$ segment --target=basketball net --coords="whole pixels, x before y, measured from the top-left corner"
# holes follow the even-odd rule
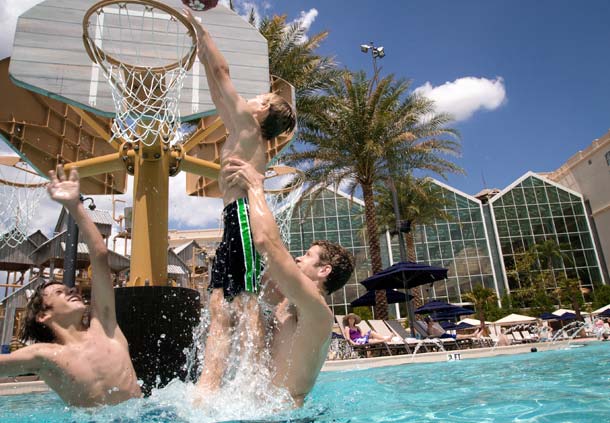
[[[265,198],[269,207],[275,218],[283,242],[287,247],[290,242],[290,227],[293,210],[303,191],[304,183],[304,174],[298,169],[282,165],[270,166],[265,175],[264,188]]]
[[[111,87],[116,114],[113,124],[113,137],[122,141],[139,142],[151,147],[159,138],[167,144],[181,140],[179,104],[184,78],[196,59],[196,35],[190,23],[178,12],[160,2],[149,0],[103,0],[89,9],[83,20],[83,37],[86,50],[94,63],[98,64]],[[172,46],[172,54],[167,54],[168,49],[154,48],[159,45]]]
[[[19,157],[9,156],[2,156],[0,160],[0,196],[3,202],[0,212],[0,248],[7,246],[13,249],[26,240],[29,232],[32,219],[38,210],[38,205],[45,192],[46,180],[33,171]]]

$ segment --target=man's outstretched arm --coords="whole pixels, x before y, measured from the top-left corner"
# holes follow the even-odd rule
[[[240,99],[240,97],[235,88],[230,76],[229,65],[225,58],[216,45],[207,29],[198,21],[187,8],[184,12],[194,28],[197,34],[197,38],[198,56],[205,69],[212,100],[218,109],[220,116],[227,126],[231,123],[226,120],[231,119],[231,112],[234,112]]]
[[[236,184],[247,190],[250,210],[250,218],[254,244],[259,253],[267,256],[267,262],[266,271],[284,295],[301,310],[313,312],[328,311],[328,307],[316,287],[302,272],[298,267],[294,259],[283,244],[277,224],[265,200],[263,188],[263,176],[256,171],[252,165],[236,158],[231,158],[224,170],[227,174],[227,182],[230,186]]]
[[[57,173],[50,171],[51,181],[47,187],[50,197],[64,206],[75,220],[84,239],[88,247],[92,270],[92,281],[91,318],[99,320],[109,337],[113,337],[116,326],[115,299],[110,270],[108,263],[108,251],[103,239],[97,228],[86,212],[80,200],[78,173],[74,168],[66,179],[62,166],[59,166]]]
[[[0,355],[0,377],[16,376],[29,373],[38,373],[43,365],[45,352],[48,350],[48,346],[41,344],[35,344],[20,349],[9,354],[4,354]]]

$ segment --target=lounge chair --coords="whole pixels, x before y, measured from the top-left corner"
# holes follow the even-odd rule
[[[403,326],[399,321],[395,320],[388,320],[384,322],[393,333],[404,341],[405,347],[409,353],[416,350],[417,345],[421,342],[417,338],[411,337],[411,335]],[[426,346],[422,345],[425,352],[429,352]]]
[[[399,353],[410,353],[410,350],[408,346],[404,341],[402,337],[398,336],[391,331],[389,327],[385,324],[383,320],[368,320],[369,325],[371,326],[373,330],[383,336],[387,337],[389,336],[394,338],[386,343],[388,348]]]
[[[433,350],[438,349],[438,344],[442,345],[443,349],[446,350],[459,349],[459,346],[455,338],[446,332],[437,322],[433,322],[433,327],[438,333],[442,333],[447,335],[447,337],[432,336],[428,332],[428,326],[426,322],[418,320],[414,322],[414,328],[424,339],[428,341],[428,344]]]

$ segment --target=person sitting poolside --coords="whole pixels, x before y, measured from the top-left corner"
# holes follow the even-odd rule
[[[392,337],[390,336],[385,337],[374,331],[370,330],[365,334],[363,334],[360,328],[356,325],[361,322],[361,318],[357,314],[351,313],[343,317],[344,333],[345,339],[352,345],[360,345],[381,343],[390,341]]]
[[[453,335],[445,331],[440,325],[435,322],[428,316],[424,318],[424,321],[427,325],[426,331],[429,337],[434,338],[444,339],[449,338],[457,340],[479,338],[485,335],[485,329],[478,328],[475,333],[471,335],[459,334]]]

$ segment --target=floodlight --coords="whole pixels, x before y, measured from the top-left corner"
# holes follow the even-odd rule
[[[378,56],[378,57],[383,58],[385,55],[384,47],[383,46],[376,48]]]
[[[371,47],[372,46],[370,46],[366,44],[362,44],[361,46],[360,44],[361,52],[366,53],[368,52]]]

